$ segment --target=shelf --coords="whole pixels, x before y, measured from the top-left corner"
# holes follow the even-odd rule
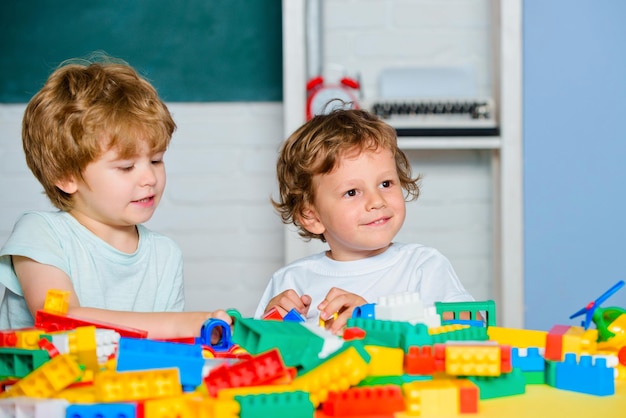
[[[501,148],[502,140],[500,136],[490,136],[488,137],[399,137],[398,142],[399,148],[406,150],[419,149],[490,149],[497,150]]]

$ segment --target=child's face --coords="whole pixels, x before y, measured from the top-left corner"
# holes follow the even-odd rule
[[[302,223],[310,232],[323,234],[330,247],[332,258],[343,261],[363,258],[381,253],[388,247],[404,222],[406,212],[403,191],[399,179],[394,158],[391,152],[385,148],[375,151],[349,152],[339,158],[337,166],[330,173],[314,176],[313,185],[315,192],[315,202],[307,214],[309,220]]]
[[[109,149],[98,158],[88,164],[83,173],[83,179],[76,179],[70,182],[73,192],[74,208],[70,211],[78,220],[97,234],[100,228],[112,227],[116,228],[133,227],[138,224],[148,221],[152,216],[162,196],[166,181],[165,169],[163,159],[164,152],[152,154],[145,142],[140,145],[138,155],[128,159],[121,159],[116,149]]]

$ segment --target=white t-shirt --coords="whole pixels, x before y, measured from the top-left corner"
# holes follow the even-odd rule
[[[182,252],[176,243],[169,238],[138,225],[139,241],[137,250],[131,254],[120,252],[96,236],[65,211],[47,212],[32,211],[24,213],[17,221],[11,235],[0,251],[0,284],[7,287],[0,306],[0,329],[31,327],[34,321],[26,305],[19,282],[11,262],[11,255],[18,255],[30,258],[40,263],[54,266],[65,272],[70,277],[81,306],[113,310],[145,312],[168,311],[182,311],[184,307]],[[45,286],[45,276],[40,280]]]
[[[475,301],[473,297],[465,290],[448,259],[436,249],[418,244],[393,243],[386,251],[376,256],[353,261],[335,261],[321,253],[297,260],[274,273],[267,286],[255,313],[255,318],[261,318],[268,303],[273,297],[288,289],[294,289],[300,296],[307,294],[311,296],[312,302],[307,315],[307,319],[316,319],[319,315],[318,306],[333,286],[361,296],[370,303],[375,303],[379,297],[405,292],[418,292],[425,307],[432,306],[438,301],[445,302]]]

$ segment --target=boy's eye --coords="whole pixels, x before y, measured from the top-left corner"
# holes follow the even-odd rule
[[[163,160],[161,159],[154,159],[156,160],[152,160],[152,164],[158,165],[159,164],[163,163]]]
[[[387,188],[391,186],[392,184],[393,183],[389,180],[385,181],[384,180],[381,184],[381,185],[383,188]]]
[[[355,189],[350,189],[352,190],[349,190],[343,195],[347,196],[352,197],[356,196],[357,192]]]
[[[134,165],[130,165],[132,166],[124,166],[120,167],[120,170],[125,171],[131,171],[134,167]]]

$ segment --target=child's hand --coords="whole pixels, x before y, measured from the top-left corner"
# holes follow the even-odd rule
[[[331,331],[336,334],[340,332],[346,324],[349,318],[351,318],[354,308],[367,304],[366,300],[360,296],[343,290],[338,288],[332,288],[318,307],[321,319],[327,321],[326,327]],[[336,312],[339,315],[334,320],[328,321]]]
[[[268,311],[274,307],[276,307],[282,316],[286,315],[290,311],[295,308],[300,314],[306,318],[312,298],[308,295],[299,296],[296,291],[289,289],[279,294],[270,300],[267,305],[264,312]]]

